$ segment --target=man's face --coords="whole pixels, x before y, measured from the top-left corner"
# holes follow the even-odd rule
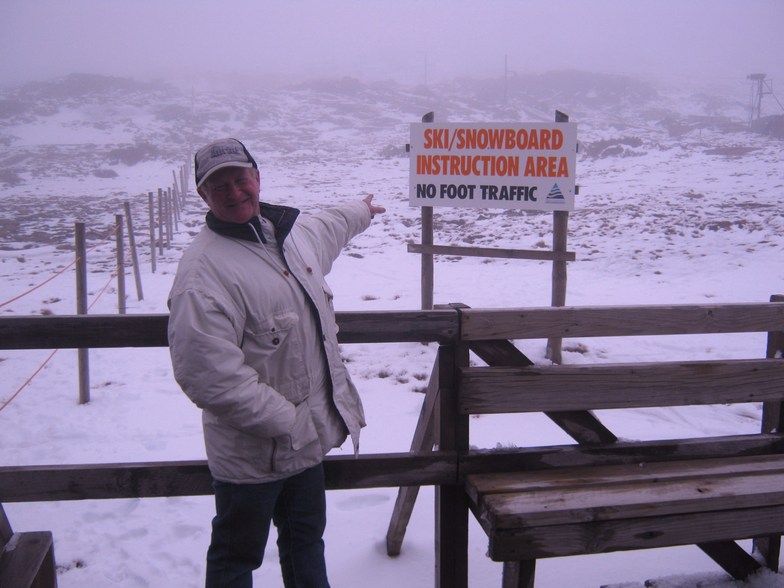
[[[198,191],[200,195],[217,218],[227,222],[240,224],[248,222],[252,218],[260,213],[259,195],[260,187],[260,177],[257,169],[237,167],[226,167],[210,175]]]

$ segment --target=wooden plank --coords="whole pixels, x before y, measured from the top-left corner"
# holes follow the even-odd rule
[[[524,354],[509,340],[503,339],[501,340],[488,340],[474,341],[470,342],[469,347],[470,351],[476,354],[479,358],[490,366],[508,366],[525,367],[534,365],[534,362]]]
[[[649,463],[655,462],[737,456],[746,456],[784,453],[784,436],[777,434],[753,434],[745,435],[625,442],[593,446],[575,445],[564,445],[520,448],[503,450],[473,450],[461,456],[459,470],[464,480],[469,475],[515,471],[548,470],[567,467]]]
[[[585,487],[565,487],[558,490],[540,489],[504,494],[481,495],[480,504],[483,515],[495,530],[539,526],[553,526],[581,522],[617,520],[621,521],[642,517],[653,517],[737,509],[751,509],[764,506],[784,505],[784,472],[716,475],[708,477],[651,480],[644,478],[639,480],[623,482],[610,479],[602,483],[595,483],[592,478],[587,478]],[[784,532],[784,519],[779,525]]]
[[[721,542],[708,542],[698,544],[698,547],[702,550],[725,570],[736,579],[742,580],[759,571],[762,566],[750,555],[733,541],[723,541]]]
[[[449,483],[435,486],[435,546],[436,588],[467,588],[468,576],[467,564],[468,536],[468,506],[466,496],[461,485],[457,484],[457,476]],[[437,409],[437,443],[440,449],[459,452],[468,450],[468,417],[457,414],[457,366],[468,364],[468,347],[461,346],[441,346],[438,353],[439,395]]]
[[[534,588],[536,560],[529,560],[527,561],[522,561],[504,562],[502,576],[502,588]]]
[[[696,306],[580,307],[517,309],[464,310],[461,327],[464,340],[543,338],[554,336],[568,337],[743,332],[784,330],[784,301],[758,305],[733,304]],[[100,347],[163,347],[168,345],[166,329],[169,315],[96,315],[1,317],[0,322],[0,349],[18,349]],[[454,340],[458,331],[455,314],[447,310],[364,313],[352,312],[337,312],[341,343]]]
[[[108,348],[139,347],[168,347],[168,314],[148,315],[82,315],[1,317],[0,322],[0,349]],[[456,312],[449,310],[424,311],[337,312],[338,342],[346,343],[411,342],[429,341],[450,342],[457,337],[459,325]]]
[[[454,452],[439,451],[420,454],[403,453],[391,454],[374,454],[355,456],[351,455],[339,456],[328,456],[324,462],[327,490],[390,487],[391,488],[403,486],[453,484],[457,479],[457,457]]]
[[[551,366],[534,366],[526,368],[505,368],[497,367],[465,368],[461,370],[462,380],[460,411],[464,414],[483,414],[670,406],[777,401],[784,397],[784,361],[763,360],[742,360]]]
[[[338,330],[338,339],[340,343],[417,342],[437,342],[447,344],[455,341],[459,333],[459,323],[457,313],[451,310],[428,310],[426,311],[410,311],[336,312],[336,319]]]
[[[212,494],[211,477],[205,461],[180,461],[176,462],[150,462],[115,464],[48,465],[42,466],[0,466],[0,502],[20,502],[201,495]],[[324,460],[327,489],[349,489],[379,487],[396,487],[402,485],[428,485],[452,483],[457,479],[457,457],[453,452],[435,452],[424,455],[398,454],[375,454],[368,456],[329,456]]]
[[[0,349],[46,349],[69,348],[136,347],[164,347],[168,345],[167,333],[168,315],[64,315],[62,316],[24,316],[0,318]]]
[[[394,557],[400,554],[407,526],[410,519],[419,490],[419,486],[404,486],[399,489],[386,536],[387,555]],[[438,361],[436,361],[432,370],[425,397],[412,441],[411,451],[416,453],[432,451],[435,438],[434,427],[434,412],[438,397],[439,378],[438,373]]]
[[[762,473],[784,473],[784,453],[774,455],[750,456],[630,464],[556,468],[546,470],[520,471],[473,475],[466,477],[466,488],[469,495],[475,502],[479,502],[479,497],[491,494],[505,494],[538,490],[558,492],[571,488],[583,489],[593,485],[601,487],[608,484],[626,484],[632,482],[655,484],[665,480],[696,479],[703,477],[729,475],[754,475]]]
[[[677,305],[535,308],[495,309],[468,309],[461,313],[461,331],[463,340],[500,339],[545,339],[551,337],[642,336],[678,334],[761,332],[784,330],[784,301],[755,304]]]
[[[596,416],[589,411],[545,411],[545,415],[549,418],[576,441],[581,444],[592,444],[611,443],[617,440],[617,437],[607,428],[603,424]]]
[[[610,443],[617,441],[617,437],[598,420],[594,415],[587,411],[563,411],[561,412],[545,412],[546,416],[555,422],[558,426],[579,443],[583,444]],[[470,343],[470,350],[490,366],[511,366],[524,367],[534,365],[532,361],[519,350],[510,340],[495,340],[493,341],[474,341]]]
[[[8,542],[11,538],[13,534],[13,531],[9,520],[4,510],[2,503],[0,503],[0,553],[3,548]]]
[[[408,243],[407,248],[408,253],[433,254],[467,257],[478,257],[525,260],[554,261],[568,262],[576,260],[576,252],[543,250],[528,250],[472,247],[466,246],[428,245]]]
[[[178,462],[29,466],[0,466],[0,502],[24,502],[110,498],[150,497],[212,494],[212,481],[205,461]]]
[[[784,429],[784,402],[771,402],[764,404],[763,409],[762,423],[761,430],[765,432]],[[784,357],[784,331],[773,331],[768,333],[766,349],[766,358],[776,359]],[[771,296],[771,302],[784,301],[784,296]]]
[[[53,544],[53,538],[51,532],[28,532],[15,534],[13,538],[15,544],[13,549],[4,551],[0,555],[0,585],[3,586],[24,588],[28,587],[55,588],[56,584],[54,565]]]
[[[754,536],[780,534],[784,529],[784,506],[779,505],[768,507],[629,519],[501,530],[491,535],[488,554],[495,561],[510,561],[581,554],[600,553],[750,538]]]

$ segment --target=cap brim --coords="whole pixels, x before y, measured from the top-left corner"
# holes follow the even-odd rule
[[[197,189],[201,187],[208,178],[214,173],[222,169],[230,167],[251,168],[251,169],[255,167],[252,163],[248,162],[245,163],[232,161],[219,164],[214,167],[207,172],[197,184]]]

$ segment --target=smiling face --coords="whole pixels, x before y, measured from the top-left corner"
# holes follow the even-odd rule
[[[209,176],[198,190],[200,195],[217,218],[226,222],[241,224],[245,223],[260,213],[259,195],[260,187],[260,177],[257,169],[237,167],[226,167],[215,172]]]

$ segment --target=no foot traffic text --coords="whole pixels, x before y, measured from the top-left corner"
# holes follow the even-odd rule
[[[522,186],[514,185],[510,186],[450,184],[417,184],[417,198],[426,199],[437,199],[435,198],[454,200],[471,200],[475,198],[483,200],[513,201],[528,201],[535,202],[537,198],[536,194],[537,186]]]

